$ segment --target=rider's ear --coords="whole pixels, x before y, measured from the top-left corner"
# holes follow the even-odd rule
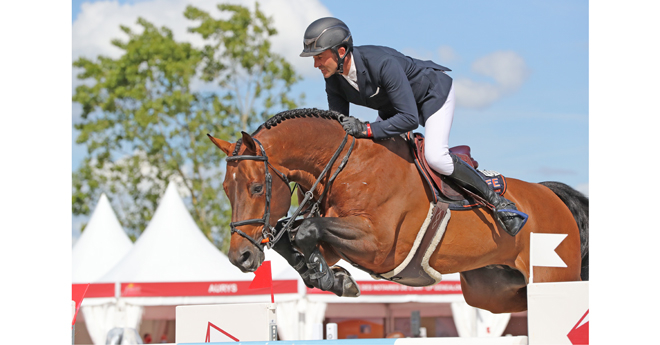
[[[243,131],[242,132],[242,143],[246,149],[243,154],[247,154],[251,153],[256,155],[257,151],[255,142],[249,134]]]

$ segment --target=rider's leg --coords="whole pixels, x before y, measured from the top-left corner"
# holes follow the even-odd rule
[[[454,163],[454,170],[452,174],[447,176],[462,187],[480,196],[493,206],[495,218],[500,224],[510,235],[515,236],[520,230],[526,222],[527,215],[517,210],[514,203],[494,192],[476,171],[461,159],[454,155],[451,155]]]
[[[474,169],[459,158],[449,153],[448,149],[449,133],[452,123],[455,104],[453,84],[447,100],[441,109],[427,119],[425,127],[425,158],[432,169],[448,177],[461,186],[480,196],[493,206],[495,218],[506,231],[513,236],[517,234],[525,223],[527,216],[523,213],[518,211],[514,203],[495,193]]]
[[[454,86],[452,85],[444,105],[435,113],[428,118],[425,125],[425,136],[424,140],[425,150],[425,157],[430,167],[435,171],[443,175],[451,175],[454,169],[454,165],[451,157],[449,153],[449,136],[453,120],[455,104],[454,93]]]

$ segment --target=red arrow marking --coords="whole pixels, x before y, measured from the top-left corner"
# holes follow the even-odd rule
[[[210,342],[210,328],[212,327],[219,331],[233,340],[237,342],[241,341],[240,340],[223,330],[218,327],[210,322],[208,322],[206,337],[205,342],[208,343]]]
[[[589,344],[589,322],[588,318],[589,310],[587,310],[580,320],[576,324],[571,331],[567,335],[572,344],[575,345]]]

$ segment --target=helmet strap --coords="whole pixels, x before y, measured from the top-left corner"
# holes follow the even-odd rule
[[[337,69],[336,74],[343,74],[343,70],[345,59],[349,54],[352,50],[352,46],[348,46],[340,45],[341,46],[333,47],[332,50],[335,54],[338,60],[338,65]],[[340,57],[338,52],[338,48],[342,46],[344,46],[346,50],[346,52],[343,57]]]

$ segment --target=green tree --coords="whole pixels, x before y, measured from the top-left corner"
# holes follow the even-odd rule
[[[80,168],[73,173],[73,215],[86,215],[101,193],[106,193],[112,202],[120,221],[134,240],[146,228],[168,183],[173,180],[186,190],[186,204],[201,230],[222,250],[228,249],[228,228],[230,208],[221,186],[222,178],[221,163],[224,155],[206,138],[206,132],[230,141],[240,129],[246,129],[275,111],[297,106],[287,95],[290,87],[298,78],[287,62],[271,53],[267,37],[276,33],[265,24],[270,21],[257,9],[254,14],[239,5],[227,9],[235,13],[227,23],[230,27],[223,32],[229,37],[220,44],[210,44],[200,50],[185,42],[177,42],[167,27],[158,28],[142,18],[137,20],[143,32],[137,33],[122,25],[121,30],[128,36],[128,41],[113,40],[112,44],[124,51],[118,59],[99,56],[95,62],[83,57],[75,61],[74,66],[82,69],[77,78],[88,81],[75,89],[73,101],[82,104],[82,116],[74,125],[79,132],[76,142],[87,146],[87,154]],[[263,69],[257,61],[252,66],[242,54],[224,55],[227,50],[241,50],[247,54],[259,51],[269,62]],[[205,82],[218,82],[221,90],[199,92],[200,87],[191,87]],[[249,66],[239,74],[232,74],[230,66]],[[260,29],[250,29],[250,40],[243,36],[244,27]],[[241,103],[248,97],[252,103]],[[284,89],[275,90],[280,83]]]
[[[201,34],[209,43],[204,48],[204,78],[208,80],[217,80],[224,92],[223,99],[229,107],[232,114],[239,114],[241,129],[247,130],[261,123],[272,115],[273,107],[280,109],[291,109],[296,107],[296,101],[289,97],[291,86],[301,79],[285,59],[271,51],[271,43],[268,38],[278,33],[272,26],[272,20],[260,11],[260,6],[256,2],[254,13],[239,5],[218,4],[218,10],[232,14],[229,19],[214,19],[208,13],[193,6],[188,6],[184,14],[189,19],[200,22],[199,26],[190,28],[190,32]],[[300,102],[305,98],[301,95]]]

